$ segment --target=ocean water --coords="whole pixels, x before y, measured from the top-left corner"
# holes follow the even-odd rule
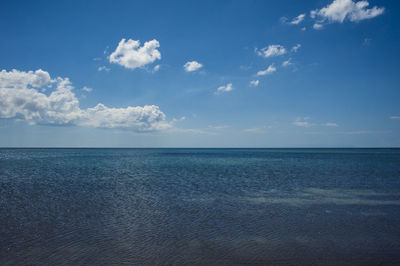
[[[400,149],[0,149],[0,265],[280,265],[389,265],[400,264]]]

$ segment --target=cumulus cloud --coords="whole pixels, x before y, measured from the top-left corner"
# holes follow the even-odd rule
[[[229,92],[233,90],[232,83],[228,83],[227,85],[218,87],[216,92],[217,94],[225,92]]]
[[[41,70],[25,72],[16,70],[8,72],[4,70],[0,72],[0,118],[15,118],[25,120],[31,124],[66,125],[78,125],[109,128],[126,128],[138,132],[143,132],[159,130],[163,130],[172,127],[171,123],[167,122],[165,115],[157,106],[151,105],[121,108],[111,108],[99,103],[94,108],[82,109],[79,106],[79,101],[73,92],[74,88],[68,78],[59,78],[51,79],[48,72]],[[52,92],[48,94],[38,91],[44,87],[50,88]]]
[[[109,58],[109,62],[118,64],[126,68],[131,69],[142,67],[148,64],[152,63],[156,60],[161,60],[161,54],[157,48],[161,46],[157,40],[153,40],[145,42],[143,46],[140,46],[140,41],[131,39],[122,39],[119,43],[115,51],[110,54]]]
[[[257,76],[262,76],[271,74],[276,71],[276,66],[275,68],[273,64],[272,64],[270,65],[269,65],[267,69],[263,70],[257,72]]]
[[[40,69],[35,71],[30,71],[26,72],[15,70],[8,72],[5,70],[0,71],[0,87],[9,87],[22,88],[30,86],[30,87],[37,88],[42,87],[50,82],[50,77],[49,73]]]
[[[164,113],[160,111],[158,106],[152,105],[147,105],[142,107],[138,106],[134,107],[118,108],[110,108],[100,103],[95,106],[96,107],[86,109],[80,118],[79,124],[89,126],[105,128],[131,128],[140,132],[164,130],[170,128],[171,125],[165,121],[166,118]]]
[[[293,19],[290,23],[289,21],[289,24],[296,25],[300,24],[305,18],[306,16],[306,14],[301,14],[296,17],[294,18]]]
[[[259,85],[259,80],[252,80],[251,82],[250,80],[250,85],[256,87]]]
[[[368,8],[369,2],[364,0],[362,1],[355,2],[352,0],[334,0],[333,2],[325,7],[320,9],[312,10],[310,13],[311,18],[317,19],[317,22],[313,25],[314,29],[322,29],[322,23],[333,23],[335,22],[342,23],[346,20],[353,22],[358,22],[362,20],[369,19],[373,18],[382,14],[386,10],[382,7],[376,7]]]
[[[280,56],[281,55],[286,54],[287,51],[284,46],[280,45],[270,45],[267,47],[265,47],[259,50],[257,49],[255,50],[257,54],[257,55],[261,56],[265,58],[276,56]]]
[[[202,64],[196,61],[191,61],[189,62],[188,62],[184,64],[184,68],[186,72],[191,72],[195,71],[199,69],[204,66]]]

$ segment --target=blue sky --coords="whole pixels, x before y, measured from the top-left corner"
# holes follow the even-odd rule
[[[312,1],[47,1],[2,1],[0,12],[0,140],[0,146],[51,147],[372,147],[400,146],[400,72],[398,68],[400,40],[400,5],[395,1],[316,0]]]

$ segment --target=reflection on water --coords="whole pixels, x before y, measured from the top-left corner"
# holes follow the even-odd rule
[[[26,264],[51,265],[91,264],[166,265],[303,264],[400,264],[400,149],[159,149],[0,149],[0,265]]]

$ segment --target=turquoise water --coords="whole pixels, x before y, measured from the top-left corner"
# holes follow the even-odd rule
[[[75,264],[96,265],[179,265],[306,264],[355,265],[400,264],[400,149],[0,149],[0,264],[67,265]]]

